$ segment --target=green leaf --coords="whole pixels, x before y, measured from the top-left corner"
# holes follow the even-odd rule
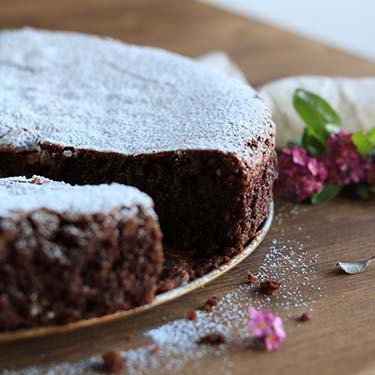
[[[375,127],[367,133],[367,136],[370,142],[374,145],[375,145]]]
[[[311,202],[314,205],[316,205],[329,202],[330,201],[336,197],[340,192],[342,190],[342,186],[338,185],[325,185],[322,189],[312,195]]]
[[[357,185],[356,186],[356,192],[359,197],[364,200],[367,200],[371,198],[371,194],[370,190],[368,186],[364,184],[359,184]]]
[[[359,154],[367,156],[372,146],[372,144],[370,140],[369,141],[369,136],[363,131],[357,131],[359,132],[355,132],[352,136],[352,140],[356,147]]]
[[[325,128],[328,124],[340,127],[343,125],[340,117],[330,105],[322,98],[315,94],[300,88],[295,91],[293,101],[294,107],[309,129],[320,142],[324,146],[327,139],[330,133],[331,132]]]
[[[315,157],[321,154],[324,150],[324,146],[311,130],[310,128],[305,128],[302,138],[302,147],[306,149],[307,149],[309,155]]]

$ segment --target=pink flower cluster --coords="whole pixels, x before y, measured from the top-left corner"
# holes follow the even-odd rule
[[[296,146],[289,148],[284,148],[279,156],[278,179],[275,185],[275,193],[288,199],[299,202],[305,201],[311,197],[313,193],[321,189],[324,183],[330,185],[337,184],[342,186],[351,184],[364,183],[371,186],[375,185],[375,163],[370,161],[367,157],[359,154],[352,140],[352,133],[341,130],[336,134],[331,134],[327,140],[325,150],[319,158],[310,157],[304,148]]]
[[[291,148],[284,148],[279,156],[278,179],[276,180],[275,189],[275,193],[290,200],[301,202],[311,197],[314,192],[320,190],[323,186],[323,184],[327,177],[327,171],[323,163],[312,157],[309,157],[306,150],[300,147],[295,146]]]
[[[252,307],[249,307],[249,317],[248,326],[252,331],[254,339],[261,342],[266,350],[269,351],[277,350],[286,337],[286,335],[281,318],[272,314],[272,312],[266,309],[259,311]]]
[[[343,185],[347,185],[355,183],[365,182],[365,178],[370,168],[370,163],[368,158],[359,154],[352,140],[352,133],[341,130],[336,134],[331,134],[326,143],[326,149],[321,158],[327,168],[328,174],[328,178],[327,183],[330,185],[334,184]]]

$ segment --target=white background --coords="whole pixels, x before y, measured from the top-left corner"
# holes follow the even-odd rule
[[[375,60],[375,0],[200,0],[203,2],[221,7],[235,12],[244,16],[248,16],[301,34],[356,54]]]

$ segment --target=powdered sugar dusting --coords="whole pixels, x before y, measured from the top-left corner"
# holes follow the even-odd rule
[[[259,269],[257,274],[260,281],[271,278],[281,280],[283,291],[272,296],[260,295],[254,305],[261,307],[265,305],[286,309],[303,307],[308,308],[314,301],[314,295],[320,296],[320,287],[314,284],[311,279],[316,273],[316,263],[318,259],[318,255],[308,250],[307,252],[303,243],[294,240],[274,239]]]
[[[138,207],[142,207],[145,211],[154,216],[153,203],[150,197],[135,188],[119,184],[88,186],[74,186],[61,182],[52,181],[42,177],[36,176],[30,179],[23,177],[4,178],[0,180],[0,217],[8,216],[15,212],[24,212],[41,209],[48,209],[57,212],[69,212],[76,214],[106,213],[116,208],[122,208],[127,209],[128,215],[138,213]]]
[[[14,31],[4,31],[0,33],[0,147],[12,146],[18,149],[34,149],[46,142],[71,148],[134,154],[191,149],[214,149],[226,152],[245,153],[245,143],[258,140],[274,141],[274,128],[270,120],[270,112],[252,88],[237,80],[229,78],[197,62],[159,49],[129,45],[107,38],[102,38],[76,33],[43,31],[28,28]],[[247,147],[246,155],[251,154],[261,155],[261,150],[253,150]]]
[[[234,359],[231,353],[239,348],[246,350],[251,339],[249,330],[246,326],[248,308],[251,305],[257,308],[269,308],[283,317],[287,330],[290,335],[298,326],[292,313],[300,309],[304,311],[312,309],[316,299],[320,298],[322,293],[316,280],[318,255],[307,244],[288,238],[279,222],[283,222],[288,217],[289,222],[298,225],[298,217],[305,209],[300,206],[282,205],[275,217],[274,226],[270,233],[273,237],[262,262],[257,269],[248,269],[260,279],[277,278],[283,285],[273,297],[259,294],[254,286],[243,284],[224,295],[210,313],[198,311],[198,320],[194,322],[184,319],[175,320],[144,333],[152,339],[159,349],[156,353],[150,353],[153,345],[125,351],[121,353],[126,362],[126,374],[135,375],[144,375],[156,372],[166,374],[189,374],[193,370],[200,374],[203,370],[202,363],[204,361],[204,373],[210,375],[230,375]],[[7,372],[3,375],[60,374],[98,374],[101,362],[98,356],[93,358],[73,364],[61,364],[42,369],[27,369],[17,372]],[[218,346],[198,345],[197,341],[208,333],[222,333],[226,339],[226,344]],[[205,361],[208,356],[215,356],[215,361]],[[188,370],[184,369],[188,364]]]

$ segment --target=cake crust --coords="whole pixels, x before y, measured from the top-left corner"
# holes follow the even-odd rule
[[[270,112],[262,100],[250,86],[211,70],[202,64],[172,53],[154,48],[129,45],[107,38],[101,38],[77,33],[44,31],[26,28],[19,30],[0,32],[0,147],[4,149],[10,148],[19,151],[39,150],[44,145],[57,145],[67,149],[118,153],[122,155],[135,155],[184,150],[217,150],[227,154],[236,153],[250,164],[257,164],[262,150],[249,148],[248,143],[271,141],[275,130],[270,120]]]

